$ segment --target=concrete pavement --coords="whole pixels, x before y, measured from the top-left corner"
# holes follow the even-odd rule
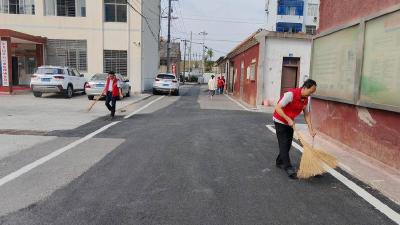
[[[185,86],[181,92],[183,97],[165,97],[150,105],[158,96],[153,97],[128,109],[131,112],[142,108],[139,113],[127,119],[119,118],[120,122],[95,136],[92,141],[110,140],[112,150],[88,142],[81,144],[89,146],[78,150],[73,149],[53,159],[58,161],[50,161],[14,180],[24,186],[29,185],[36,176],[40,180],[41,169],[47,172],[66,162],[74,163],[74,159],[82,158],[81,151],[91,151],[103,149],[103,158],[84,153],[90,168],[80,176],[72,175],[72,181],[61,187],[57,186],[55,192],[35,203],[1,217],[0,224],[364,224],[396,224],[329,174],[306,181],[288,179],[285,173],[274,165],[278,147],[276,137],[266,129],[265,124],[271,124],[271,116],[263,113],[245,111],[224,96],[217,96],[213,102],[207,100],[206,92],[198,86]],[[58,133],[59,138],[78,139],[98,129],[101,124],[97,121],[71,130]],[[63,177],[64,172],[56,170],[48,179],[52,180],[57,175]],[[295,163],[300,156],[299,152],[291,151],[292,158]],[[395,210],[399,213],[399,206],[385,200]],[[0,186],[0,197],[8,190]]]

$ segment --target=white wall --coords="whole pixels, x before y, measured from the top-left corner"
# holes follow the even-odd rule
[[[297,39],[283,39],[267,37],[265,45],[265,49],[263,49],[265,56],[264,92],[264,101],[267,100],[269,104],[275,104],[279,100],[281,88],[281,79],[282,73],[283,57],[289,57],[290,53],[293,55],[290,57],[300,57],[300,69],[299,86],[301,86],[304,80],[305,76],[309,76],[310,69],[311,49],[311,40]]]
[[[143,13],[148,19],[148,25],[145,20],[142,20],[142,26],[143,30],[142,37],[142,85],[144,90],[149,90],[152,88],[152,84],[155,77],[158,73],[159,69],[160,56],[159,55],[159,41],[160,21],[159,16],[160,14],[161,4],[160,0],[142,0],[142,5]]]

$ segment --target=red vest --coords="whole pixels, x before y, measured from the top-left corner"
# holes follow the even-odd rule
[[[224,83],[222,79],[219,79],[218,82],[218,87],[220,87],[220,88],[224,86]]]
[[[302,88],[296,88],[289,91],[293,93],[293,99],[291,103],[282,108],[284,113],[290,118],[293,120],[307,107],[308,102],[308,98],[302,98],[301,93]],[[273,116],[277,119],[285,123],[285,125],[289,123],[281,116],[275,111]],[[279,103],[283,97],[283,95],[278,102]]]
[[[119,81],[116,77],[113,81],[112,90],[112,95],[113,97],[117,97],[119,96],[119,92],[118,83]],[[107,93],[109,90],[109,88],[110,78],[108,78],[106,82],[106,84],[105,89]]]

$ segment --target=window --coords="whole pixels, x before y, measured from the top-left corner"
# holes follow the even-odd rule
[[[0,13],[15,14],[25,14],[34,15],[35,13],[35,5],[34,0],[0,0]]]
[[[302,31],[302,24],[300,23],[292,23],[278,22],[277,25],[277,32],[282,32],[297,33]]]
[[[127,8],[126,1],[124,0],[104,0],[105,6],[105,22],[126,22],[127,20]]]
[[[127,74],[127,51],[111,50],[104,50],[104,72],[107,73],[110,71],[115,71],[113,72],[121,74],[124,76],[128,75]]]
[[[316,33],[316,26],[306,26],[306,33],[311,35],[315,35]]]
[[[58,16],[77,17],[86,17],[86,0],[45,0],[45,15],[50,16]]]
[[[318,9],[319,11],[318,4],[308,4],[308,10],[307,15],[309,16],[316,17],[318,14]]]
[[[256,73],[255,75],[256,69],[256,63],[252,63],[249,68],[250,68],[250,71],[249,78],[251,81],[255,81],[256,77]]]
[[[296,7],[286,7],[286,13],[284,14],[289,15],[296,15]]]
[[[78,69],[80,71],[87,71],[87,40],[69,40],[49,39],[47,43],[47,60],[48,64],[55,66],[67,66]]]
[[[303,16],[304,12],[304,1],[302,0],[279,0],[278,3],[278,15],[290,15]]]

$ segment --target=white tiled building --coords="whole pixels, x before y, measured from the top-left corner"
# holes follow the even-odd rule
[[[319,4],[320,0],[265,0],[266,22],[266,30],[272,31],[283,32],[292,32],[294,33],[301,32],[309,34],[315,34],[317,28],[319,23]]]
[[[158,53],[160,22],[160,0],[128,0],[129,5],[123,0],[0,0],[0,29],[7,29],[32,35],[45,37],[49,40],[45,46],[44,63],[50,65],[63,65],[75,67],[82,73],[88,76],[101,72],[112,70],[127,76],[130,80],[134,92],[140,92],[151,88],[152,80],[158,71],[159,61],[159,51]],[[12,56],[18,62],[19,72],[32,71],[30,67],[35,66],[35,58],[16,54]],[[18,40],[14,40],[13,48],[29,48],[28,43],[18,43]],[[130,3],[143,17],[129,6]],[[32,63],[24,63],[30,59]]]

